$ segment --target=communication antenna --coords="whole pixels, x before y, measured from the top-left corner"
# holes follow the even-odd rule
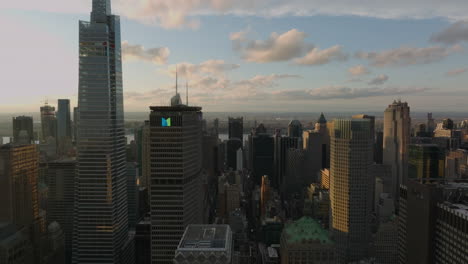
[[[176,96],[178,93],[178,67],[176,64]]]

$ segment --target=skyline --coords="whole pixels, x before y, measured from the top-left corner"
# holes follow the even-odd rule
[[[460,112],[468,110],[463,99],[468,94],[466,88],[468,77],[466,44],[468,31],[467,17],[468,3],[453,1],[444,7],[435,2],[422,8],[422,1],[413,1],[407,9],[401,2],[370,4],[368,8],[347,6],[339,0],[332,3],[320,1],[290,1],[288,8],[279,1],[185,1],[186,6],[168,1],[132,1],[135,8],[122,5],[123,1],[112,1],[114,13],[122,16],[123,63],[126,112],[148,112],[149,105],[166,105],[174,92],[175,66],[179,68],[179,83],[183,86],[189,81],[191,104],[202,105],[207,112],[268,112],[297,112],[384,111],[382,107],[399,98],[409,103],[412,111],[449,111]],[[85,20],[89,15],[87,8],[90,1],[76,1],[66,5],[60,1],[49,0],[40,4],[30,1],[26,3],[8,3],[0,8],[0,22],[10,26],[0,29],[0,34],[15,41],[5,43],[6,47],[0,51],[0,57],[9,64],[3,63],[0,69],[5,73],[0,83],[4,87],[0,103],[0,113],[37,111],[47,97],[53,106],[58,98],[69,98],[73,108],[77,101],[78,73],[77,20]],[[257,8],[247,14],[250,2]],[[172,17],[159,10],[165,8],[172,13]],[[314,10],[310,8],[318,3],[321,8]]]

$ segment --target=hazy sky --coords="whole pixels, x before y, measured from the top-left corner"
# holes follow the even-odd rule
[[[251,0],[113,0],[113,13],[121,16],[124,63],[125,111],[148,111],[148,105],[166,105],[174,92],[175,66],[179,67],[179,81],[185,93],[185,81],[190,85],[190,104],[202,105],[205,111],[327,111],[349,111],[359,112],[384,110],[387,104],[398,98],[408,101],[413,111],[468,111],[468,1],[463,0]],[[24,0],[20,1],[2,1],[0,8],[0,34],[2,41],[0,52],[0,112],[23,112],[38,111],[45,100],[55,105],[58,98],[68,98],[76,105],[78,86],[78,20],[89,20],[91,0]]]

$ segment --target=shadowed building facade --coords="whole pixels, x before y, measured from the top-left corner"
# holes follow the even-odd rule
[[[178,94],[173,97],[171,106],[159,106],[151,107],[150,122],[150,157],[151,183],[150,188],[151,234],[151,264],[172,264],[177,247],[188,224],[202,224],[202,201],[203,195],[201,191],[202,157],[202,116],[201,107],[194,107],[182,105]]]

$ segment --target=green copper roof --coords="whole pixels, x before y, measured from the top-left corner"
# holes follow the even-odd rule
[[[322,228],[322,226],[315,220],[309,217],[305,216],[298,220],[285,226],[284,230],[286,237],[288,243],[305,243],[315,241],[322,244],[333,244],[333,241],[330,239],[328,231]]]

